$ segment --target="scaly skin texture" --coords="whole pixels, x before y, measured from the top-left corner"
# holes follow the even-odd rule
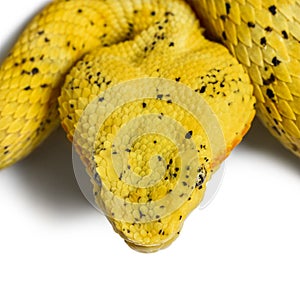
[[[267,128],[282,144],[300,158],[300,27],[300,0],[294,0],[186,0],[195,8],[203,24],[208,30],[209,34],[215,38],[220,39],[246,68],[254,86],[255,95],[258,101],[257,106],[258,115]]]
[[[245,135],[255,114],[253,90],[249,77],[243,68],[223,46],[210,42],[203,37],[199,22],[189,6],[182,0],[125,0],[72,0],[68,1],[56,0],[47,6],[28,26],[0,69],[0,167],[6,167],[30,153],[57,125],[57,98],[59,94],[59,110],[63,126],[70,140],[74,138],[74,143],[85,165],[93,183],[96,202],[105,212],[115,231],[120,234],[131,247],[141,252],[152,252],[166,247],[178,236],[185,218],[201,202],[206,184],[213,172]],[[128,150],[128,168],[141,177],[163,168],[164,176],[150,187],[136,187],[125,181],[127,174],[117,174],[114,168],[114,143],[117,133],[130,121],[149,114],[156,115],[156,119],[168,122],[167,132],[175,136],[179,134],[174,124],[167,120],[175,120],[184,130],[182,140],[194,141],[197,161],[190,165],[182,165],[182,157],[177,144],[153,129],[155,121],[134,127],[135,131],[147,130],[148,134],[141,134]],[[96,130],[95,126],[96,112],[90,104],[95,99],[108,107],[111,103],[99,94],[129,80],[149,77],[169,79],[183,91],[179,106],[172,97],[176,90],[173,86],[168,93],[121,104],[108,116],[94,139]],[[197,108],[192,96],[184,89],[187,85],[194,95],[200,95],[216,117],[217,123],[208,124],[212,128],[205,128],[194,115]],[[178,184],[182,190],[186,186],[190,189],[189,194],[182,193],[181,205],[173,208],[172,201],[158,207],[150,206],[171,193]],[[223,132],[224,144],[213,156],[212,144],[213,134],[208,135],[208,131],[217,132],[218,127]],[[127,200],[122,208],[116,205],[109,192]],[[180,178],[186,171],[186,182],[192,178],[192,183],[188,184]],[[189,169],[197,169],[196,177],[190,175]],[[115,97],[118,105],[118,97],[126,97],[124,93]]]
[[[197,19],[189,7],[182,1],[167,1],[152,0],[143,2],[129,1],[127,6],[120,6],[120,1],[110,1],[108,8],[104,1],[99,1],[99,7],[103,6],[108,12],[105,18],[105,36],[110,41],[112,34],[120,43],[109,47],[99,48],[84,57],[68,74],[59,99],[60,114],[63,126],[68,134],[69,139],[73,140],[75,129],[79,130],[79,137],[74,141],[92,179],[96,201],[105,212],[114,228],[132,248],[144,252],[152,252],[166,247],[179,235],[183,222],[188,215],[201,201],[206,183],[213,171],[239,142],[248,130],[255,113],[251,86],[244,70],[223,46],[210,42],[203,37]],[[159,182],[148,188],[138,188],[128,185],[125,181],[126,173],[115,173],[113,164],[114,156],[110,153],[117,154],[116,145],[113,146],[116,135],[121,130],[123,125],[134,119],[149,114],[157,114],[162,120],[167,116],[179,122],[187,132],[193,131],[192,139],[197,146],[199,171],[205,170],[206,175],[203,183],[196,188],[196,179],[190,196],[185,195],[179,208],[171,209],[169,203],[155,209],[149,205],[165,196],[175,187],[182,170],[176,145],[157,133],[140,136],[129,150],[128,167],[138,175],[145,176],[153,169],[159,170],[158,160],[151,169],[148,163],[153,156],[160,154],[168,166]],[[170,103],[151,98],[141,99],[122,105],[109,115],[99,131],[97,140],[94,146],[95,116],[96,108],[91,106],[81,122],[80,129],[76,127],[89,103],[109,101],[99,95],[106,90],[122,82],[147,77],[165,78],[190,87],[193,92],[202,96],[216,115],[225,139],[225,149],[219,153],[217,157],[212,157],[210,142],[210,137],[205,134],[206,130],[191,116],[194,110],[192,100],[188,97],[183,100],[191,110],[185,112],[174,103]],[[114,194],[126,199],[125,208],[120,208],[98,184],[99,178]],[[139,203],[138,209],[132,208],[128,203]],[[116,27],[114,17],[117,13],[120,21]],[[174,135],[176,131],[170,124],[168,131]],[[128,31],[131,31],[131,40],[124,42],[127,38]],[[154,127],[150,124],[145,127],[151,132]],[[93,151],[93,160],[89,155]],[[165,208],[169,213],[163,213]]]
[[[103,37],[99,38],[104,31],[105,18],[103,16],[106,10],[103,6],[99,8],[99,1],[54,1],[32,20],[20,37],[7,58],[0,67],[0,169],[9,166],[23,158],[34,150],[59,124],[59,119],[57,101],[63,81],[67,72],[82,55],[98,46],[118,42],[113,36],[108,40]],[[85,14],[80,14],[79,8],[85,9]],[[93,20],[98,22],[91,24]]]

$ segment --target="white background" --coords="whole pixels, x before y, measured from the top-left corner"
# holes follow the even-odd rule
[[[158,253],[145,255],[133,251],[115,234],[107,221],[85,199],[77,186],[72,169],[71,148],[62,131],[58,131],[27,159],[8,169],[0,172],[0,299],[6,300],[15,299],[90,299],[170,299],[174,298],[197,299],[300,299],[300,187],[300,160],[281,147],[259,123],[255,122],[254,126],[242,144],[235,150],[227,161],[223,182],[213,202],[203,210],[196,209],[186,221],[180,237],[171,247]],[[9,0],[2,3],[0,7],[0,54],[4,56],[24,23],[47,1],[35,0]]]

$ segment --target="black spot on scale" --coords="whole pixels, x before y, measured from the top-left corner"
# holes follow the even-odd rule
[[[157,97],[157,99],[162,100],[163,99],[163,95],[162,94],[158,94]]]
[[[206,86],[202,86],[199,92],[201,93],[205,93],[207,87]]]
[[[100,102],[102,102],[106,99],[104,97],[100,97],[98,100]]]
[[[262,46],[266,46],[267,45],[267,41],[265,37],[262,37],[260,41],[260,43]]]
[[[78,11],[77,11],[79,14],[83,12],[82,9],[78,9]]]
[[[230,12],[231,7],[230,3],[226,2],[225,7],[226,5],[226,11],[227,15],[231,13]]]
[[[174,41],[173,43],[172,41],[169,45],[169,47],[174,47],[175,45]]]
[[[247,24],[249,28],[255,28],[255,23],[254,23],[250,21],[247,23]]]
[[[272,91],[274,90],[268,89],[267,88],[266,94],[267,92],[267,96],[271,99],[273,99],[275,96],[274,92]]]
[[[147,106],[147,104],[143,102],[142,104],[143,108],[146,108]]]
[[[176,79],[175,77],[176,82],[179,82],[181,79],[181,77],[177,77]]]
[[[193,135],[193,131],[189,131],[185,136],[185,139],[191,139],[192,135]]]
[[[278,66],[281,62],[276,56],[272,59],[272,62],[274,66]]]
[[[31,72],[32,75],[36,75],[35,74],[39,73],[39,69],[37,68],[33,68]]]
[[[270,32],[272,32],[273,28],[272,30],[272,27],[268,26],[265,28],[265,31]]]
[[[32,87],[28,86],[23,89],[26,91],[28,91],[32,89],[30,88]]]
[[[277,11],[277,9],[275,5],[273,5],[268,8],[268,9],[271,13],[272,15],[276,15]]]
[[[286,31],[284,29],[282,32],[282,35],[284,39],[288,39],[288,35]]]
[[[270,78],[266,79],[263,79],[263,83],[264,85],[268,85],[272,84],[275,80],[276,79],[274,75],[275,74],[271,74]]]

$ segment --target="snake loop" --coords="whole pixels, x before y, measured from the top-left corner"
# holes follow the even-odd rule
[[[254,89],[254,93],[258,101],[256,106],[259,118],[272,134],[276,138],[295,155],[300,157],[300,47],[300,0],[276,0],[270,1],[256,0],[252,1],[226,0],[187,0],[195,9],[211,37],[218,39],[227,46],[230,51],[245,67],[251,79]]]
[[[229,53],[225,47],[207,40],[202,34],[203,30],[189,5],[182,0],[109,0],[55,0],[37,15],[25,30],[0,69],[0,167],[8,166],[27,155],[57,126],[59,113],[63,127],[79,153],[93,182],[96,202],[105,212],[115,231],[121,235],[132,248],[145,252],[155,251],[167,246],[178,237],[185,218],[201,201],[207,182],[214,171],[240,141],[248,130],[255,113],[253,91],[248,75],[240,64]]]

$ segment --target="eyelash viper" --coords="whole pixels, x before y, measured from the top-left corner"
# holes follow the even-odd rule
[[[273,135],[287,148],[300,158],[300,36],[300,0],[272,0],[268,1],[258,0],[187,0],[197,12],[203,25],[207,28],[211,37],[219,39],[245,67],[251,79],[254,89],[254,93],[257,100],[257,113],[260,119]]]
[[[241,140],[248,130],[255,115],[253,89],[248,75],[236,59],[231,56],[225,47],[204,38],[199,22],[188,4],[181,0],[164,1],[160,0],[88,0],[55,0],[39,13],[26,28],[0,68],[0,168],[9,166],[27,155],[57,127],[60,117],[62,125],[82,158],[93,183],[96,202],[105,212],[115,231],[123,237],[130,247],[142,252],[152,252],[164,248],[177,238],[186,217],[201,202],[206,184],[213,172]],[[134,187],[113,170],[114,162],[112,158],[115,151],[113,141],[126,123],[133,124],[132,131],[135,135],[142,129],[141,133],[129,149],[123,149],[127,154],[128,164],[135,176],[146,177],[162,168],[164,176],[148,188]],[[165,79],[179,86],[180,103],[175,102],[176,87],[163,95],[156,86],[157,95],[153,97],[142,97],[130,102],[121,103],[124,93],[107,101],[110,89],[126,83],[149,78]],[[213,136],[206,133],[210,130],[217,132],[218,128],[204,128],[196,117],[197,109],[188,90],[201,98],[215,116],[225,141],[225,148],[213,156]],[[148,208],[176,189],[178,184],[191,188],[189,195],[182,193],[183,199],[180,205],[167,212],[164,204],[154,208],[166,212],[161,214]],[[195,144],[197,162],[192,165],[182,165],[183,158],[178,146],[167,134]],[[95,113],[98,108],[90,105],[96,100],[109,108],[115,100],[118,107],[107,116],[98,133],[95,126]],[[122,208],[114,206],[114,199],[108,197],[108,191],[126,199]],[[162,135],[151,128],[159,129],[160,120],[167,120],[168,126]],[[146,90],[151,88],[151,81],[146,81]],[[182,174],[191,178],[181,182]],[[197,177],[190,175],[195,167]],[[139,122],[141,116],[145,122],[133,123],[135,119]],[[134,88],[127,90],[129,95]],[[147,134],[142,133],[147,128]]]

